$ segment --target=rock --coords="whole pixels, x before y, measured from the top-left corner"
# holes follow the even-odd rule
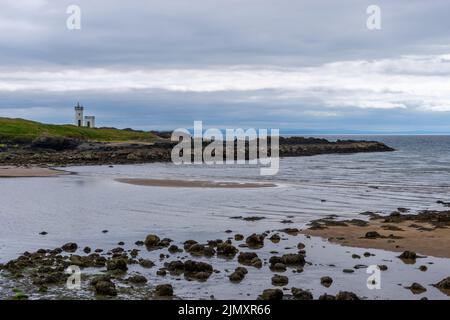
[[[212,265],[209,264],[204,262],[200,262],[189,260],[187,260],[184,264],[184,274],[189,278],[190,278],[201,281],[207,280],[212,273],[213,273],[213,269]]]
[[[272,284],[272,285],[281,286],[287,285],[289,281],[288,277],[281,275],[274,275],[271,280]]]
[[[219,243],[221,244],[217,244],[217,255],[220,256],[224,257],[231,258],[235,256],[239,250],[235,247],[232,245],[228,243]]]
[[[138,274],[134,275],[133,275],[129,277],[128,277],[126,281],[131,283],[138,284],[142,284],[147,283],[147,279],[143,276]]]
[[[276,262],[278,263],[271,264],[270,267],[271,271],[278,272],[285,272],[287,269],[286,265],[280,262]]]
[[[291,293],[292,293],[295,299],[300,300],[313,300],[313,295],[309,291],[298,288],[292,287],[291,289]]]
[[[155,273],[159,276],[166,276],[167,273],[166,270],[162,269],[160,269]]]
[[[270,240],[274,243],[276,243],[280,242],[281,238],[278,234],[274,234],[268,239]]]
[[[179,247],[175,245],[171,245],[168,249],[169,252],[173,254],[175,253],[182,252],[183,250],[179,248]]]
[[[238,256],[238,262],[242,264],[251,264],[251,262],[254,258],[258,258],[258,255],[254,252],[240,252]]]
[[[130,253],[130,255],[132,258],[136,258],[138,256],[139,252],[140,251],[136,249],[132,249]]]
[[[321,284],[325,287],[330,287],[333,281],[331,277],[327,276],[325,276],[320,279],[321,280]]]
[[[427,289],[422,286],[422,285],[418,283],[414,283],[409,287],[405,287],[409,289],[410,289],[413,294],[420,294],[427,291]]]
[[[192,255],[201,256],[205,256],[209,257],[214,256],[215,252],[215,249],[209,246],[207,246],[196,243],[186,248],[186,251],[192,254]]]
[[[174,241],[168,238],[163,238],[159,243],[158,245],[161,247],[169,247],[171,242]]]
[[[128,270],[127,263],[125,259],[120,258],[118,259],[113,259],[108,261],[106,265],[108,271],[123,271],[123,272]]]
[[[358,219],[352,219],[348,221],[346,221],[346,222],[352,225],[357,226],[363,227],[368,226],[368,222],[364,220]]]
[[[169,297],[173,296],[174,290],[173,292],[173,288],[171,284],[159,284],[161,285],[157,285],[155,289],[155,294],[160,297]]]
[[[381,236],[378,232],[374,231],[370,231],[365,234],[365,238],[370,239],[382,238],[381,237]]]
[[[264,241],[265,235],[261,234],[257,234],[255,233],[246,238],[246,243],[250,249],[251,248],[255,249],[262,248],[264,245]]]
[[[235,234],[234,239],[237,241],[242,241],[244,238],[245,237],[241,234]]]
[[[336,300],[336,297],[332,295],[326,294],[326,293],[322,295],[320,295],[318,300],[323,300],[327,301]]]
[[[305,248],[305,244],[304,244],[300,242],[299,242],[297,246],[298,249],[300,250]]]
[[[161,239],[157,236],[152,234],[148,234],[146,238],[144,242],[144,243],[147,247],[151,248],[159,246],[160,240]]]
[[[71,149],[75,149],[79,145],[81,144],[81,141],[76,139],[58,136],[40,136],[32,141],[30,147],[35,148],[50,149],[58,151]]]
[[[167,268],[171,273],[180,274],[184,272],[184,265],[183,261],[177,260],[176,261],[172,261],[166,264]]]
[[[361,259],[361,256],[360,256],[356,254],[352,254],[352,258],[355,259]]]
[[[295,228],[287,228],[280,230],[280,231],[290,235],[297,235],[300,231],[299,229]]]
[[[99,280],[101,281],[97,281],[94,286],[95,287],[95,291],[97,295],[112,296],[117,296],[117,292],[115,284],[109,280]]]
[[[304,266],[305,264],[305,260],[304,255],[300,254],[286,254],[281,257],[281,262],[288,266]]]
[[[188,240],[184,242],[184,248],[187,252],[188,251],[190,247],[198,243],[197,241],[193,240]]]
[[[105,229],[106,230],[102,230],[102,233],[108,233],[109,231]]]
[[[91,252],[91,248],[86,246],[83,250],[84,253],[89,254]]]
[[[283,296],[283,294],[282,290],[278,289],[265,289],[261,295],[258,297],[262,300],[282,300]]]
[[[261,268],[262,266],[262,261],[255,252],[240,252],[238,258],[238,262],[244,265],[252,266],[257,268]]]
[[[404,260],[416,260],[417,256],[417,254],[415,252],[411,251],[405,251],[399,256],[397,257]]]
[[[385,271],[389,268],[385,265],[378,265],[378,266],[381,271]]]
[[[252,258],[251,265],[252,266],[256,268],[261,268],[263,264],[261,259],[257,258],[253,259]]]
[[[63,248],[61,249],[67,252],[75,252],[77,250],[78,246],[76,243],[68,243],[64,244],[61,248]]]
[[[40,235],[46,235],[49,233],[45,231],[43,231],[38,234]]]
[[[237,267],[234,272],[230,275],[229,276],[230,281],[235,282],[239,282],[243,280],[245,276],[248,272],[246,268],[242,267]]]
[[[144,245],[144,242],[140,240],[139,240],[135,242],[135,245],[141,246]]]
[[[247,275],[248,271],[245,267],[237,267],[235,270],[235,272],[239,272],[245,275],[246,273]]]
[[[428,270],[427,266],[423,265],[422,264],[419,268],[420,271],[424,272]]]
[[[125,243],[123,241],[119,241],[118,244],[119,246],[123,246]]]
[[[124,249],[120,247],[115,247],[117,248],[114,248],[110,251],[113,253],[119,254],[125,251],[124,250]]]
[[[354,270],[352,269],[343,269],[343,272],[346,273],[354,273]]]
[[[448,296],[450,296],[450,277],[448,277],[444,279],[435,284],[433,284],[433,286],[440,290],[440,291]]]
[[[73,252],[77,251],[78,247],[78,245],[77,244],[73,242],[68,242],[70,243],[67,243],[60,248],[67,252]]]
[[[340,291],[336,296],[336,300],[360,300],[358,296],[355,293],[351,292],[344,291]]]
[[[153,268],[151,267],[155,266],[154,262],[150,261],[152,260],[144,259],[139,259],[139,265],[143,267],[144,268]]]

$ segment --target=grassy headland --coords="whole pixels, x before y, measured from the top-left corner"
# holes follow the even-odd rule
[[[140,131],[128,130],[122,130],[111,128],[95,128],[77,127],[73,125],[61,125],[45,124],[29,120],[6,118],[0,117],[0,143],[29,143],[37,138],[45,136],[54,137],[61,137],[77,139],[87,141],[109,142],[134,141],[153,141],[156,137],[153,133]]]

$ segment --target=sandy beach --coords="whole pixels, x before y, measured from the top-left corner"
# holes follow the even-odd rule
[[[437,226],[430,222],[409,217],[408,219],[400,218],[405,216],[400,215],[398,219],[375,217],[365,224],[358,220],[340,221],[336,221],[324,219],[313,222],[311,227],[301,231],[303,234],[325,238],[330,242],[352,247],[364,248],[381,249],[396,252],[402,252],[406,250],[413,251],[423,255],[428,255],[439,257],[450,258],[450,229],[446,226]]]
[[[0,178],[4,178],[27,177],[49,177],[61,175],[65,174],[69,174],[68,172],[60,170],[50,168],[36,167],[27,167],[5,166],[0,166]]]

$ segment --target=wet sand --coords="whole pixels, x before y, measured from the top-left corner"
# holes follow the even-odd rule
[[[271,187],[275,187],[278,185],[271,183],[249,183],[227,182],[203,181],[176,180],[154,179],[144,179],[124,178],[116,179],[116,181],[124,183],[142,186],[165,187],[188,188],[230,188],[234,189],[239,188],[258,188]]]
[[[330,242],[352,247],[380,249],[397,252],[402,252],[407,250],[416,252],[423,255],[430,255],[436,257],[450,258],[450,228],[433,228],[432,224],[407,221],[396,223],[391,223],[378,220],[370,220],[367,226],[358,226],[354,225],[342,226],[328,226],[324,229],[306,229],[300,232],[307,235],[327,238]],[[382,237],[372,238],[366,238],[366,233],[376,231]]]
[[[0,178],[5,178],[28,177],[49,177],[56,176],[64,174],[70,174],[65,171],[48,168],[36,167],[26,167],[4,166],[0,166]]]

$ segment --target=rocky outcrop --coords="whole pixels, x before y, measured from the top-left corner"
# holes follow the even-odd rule
[[[61,137],[40,137],[31,143],[19,145],[13,144],[5,144],[0,151],[0,165],[46,165],[53,166],[76,165],[121,164],[147,163],[154,162],[171,162],[171,152],[175,143],[163,140],[153,143],[119,143],[83,142],[79,140]],[[324,139],[293,137],[289,138],[280,138],[280,157],[308,156],[320,154],[369,152],[378,152],[393,151],[393,149],[379,142],[373,141],[341,141],[331,142]]]

